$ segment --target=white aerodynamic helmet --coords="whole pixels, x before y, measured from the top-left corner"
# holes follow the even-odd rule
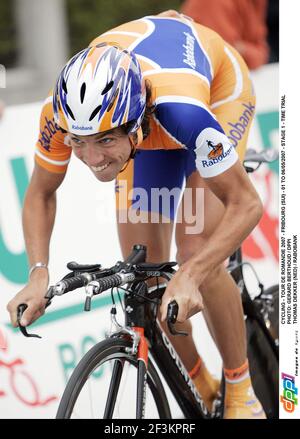
[[[146,106],[146,87],[137,58],[133,53],[121,48],[113,43],[103,43],[96,46],[87,48],[77,54],[65,65],[58,78],[53,96],[54,117],[59,126],[66,131],[78,135],[90,135],[109,130],[125,124],[129,125],[128,134],[137,133],[140,129]]]

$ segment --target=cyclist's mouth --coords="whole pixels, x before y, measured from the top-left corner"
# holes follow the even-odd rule
[[[109,163],[107,163],[101,166],[96,167],[92,166],[91,165],[91,169],[95,172],[101,172],[105,169],[110,165],[110,161]]]

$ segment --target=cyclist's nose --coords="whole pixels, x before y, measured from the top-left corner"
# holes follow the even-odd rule
[[[93,146],[88,146],[86,149],[85,154],[86,152],[84,159],[88,166],[97,166],[103,162],[105,158],[104,154],[98,149],[100,148],[96,148]]]

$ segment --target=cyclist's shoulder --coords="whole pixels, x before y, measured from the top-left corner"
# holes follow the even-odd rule
[[[95,38],[90,42],[89,46],[94,46],[103,42],[115,42],[130,50],[136,51],[142,55],[148,54],[149,50],[154,58],[158,54],[162,53],[169,58],[182,58],[182,54],[185,49],[191,51],[197,51],[197,57],[203,58],[207,57],[206,49],[211,47],[217,51],[217,55],[222,55],[222,48],[224,42],[220,35],[211,29],[207,27],[188,19],[183,18],[165,17],[154,15],[149,15],[120,25],[110,29]],[[177,48],[177,50],[172,49]]]
[[[125,23],[113,28],[112,28],[96,37],[90,42],[89,47],[105,42],[114,42],[125,48],[129,47],[149,32],[149,27],[148,22],[141,18],[136,20]]]
[[[40,117],[40,124],[39,143],[41,147],[48,151],[50,150],[50,146],[55,142],[64,144],[64,139],[65,135],[60,128],[56,122],[54,117],[53,104],[53,90],[51,90],[42,105]]]
[[[55,121],[52,101],[53,97],[52,89],[42,104],[39,129],[36,145],[35,154],[35,161],[43,168],[50,172],[59,173],[64,173],[66,170],[70,159],[71,149],[68,145],[67,138],[67,133],[62,131],[58,124]]]

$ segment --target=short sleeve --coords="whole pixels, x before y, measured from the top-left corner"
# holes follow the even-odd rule
[[[57,173],[65,173],[70,159],[72,150],[66,140],[66,133],[63,133],[55,121],[54,118],[52,102],[52,95],[49,95],[44,104],[41,112],[40,121],[40,129],[35,152],[35,161],[42,167],[50,172]]]
[[[196,146],[195,150],[196,156],[196,166],[200,174],[205,178],[214,177],[224,172],[234,165],[238,159],[238,155],[234,147],[230,142],[226,135],[213,128],[205,128],[199,135],[196,140]]]
[[[156,109],[157,116],[161,124],[176,141],[180,143],[183,147],[194,150],[196,155],[196,166],[201,176],[205,178],[213,177],[224,172],[232,166],[238,160],[238,156],[233,145],[230,142],[216,118],[214,114],[202,103],[195,100],[183,98],[177,99],[170,97],[170,101],[159,102]]]

